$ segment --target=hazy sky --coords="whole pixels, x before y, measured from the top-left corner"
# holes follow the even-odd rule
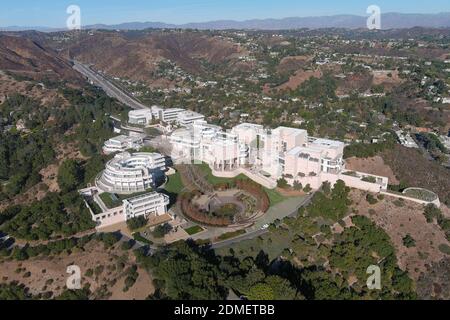
[[[77,5],[81,8],[82,18],[82,25],[86,25],[98,23],[113,24],[125,22],[143,21],[157,21],[177,24],[191,22],[200,22],[223,19],[242,20],[257,18],[274,18],[345,14],[366,15],[366,9],[369,5],[376,4],[385,12],[424,13],[450,12],[450,0],[368,0],[315,0],[189,0],[87,0],[1,0],[0,7],[0,26],[40,26],[63,27],[67,18],[66,8],[70,5]]]

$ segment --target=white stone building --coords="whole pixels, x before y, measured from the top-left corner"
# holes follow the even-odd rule
[[[154,118],[166,123],[172,123],[177,121],[178,117],[179,114],[185,111],[185,109],[177,108],[171,108],[165,109],[159,106],[152,106],[151,109],[152,114]]]
[[[284,178],[292,185],[296,182],[309,185],[313,188],[319,188],[325,180],[334,183],[338,180],[344,180],[349,186],[375,192],[387,189],[388,179],[363,173],[349,172],[345,169],[343,154],[345,146],[343,142],[319,138],[309,137],[306,130],[283,127],[272,129],[265,129],[260,125],[246,123],[238,125],[228,132],[224,132],[220,127],[210,125],[203,121],[197,121],[188,128],[175,131],[169,139],[173,148],[173,158],[185,161],[200,161],[209,164],[215,176],[231,177],[244,174],[269,188],[275,188],[277,179]]]
[[[201,114],[196,112],[187,110],[187,111],[180,112],[177,117],[177,118],[176,122],[181,126],[187,127],[187,126],[191,125],[196,121],[200,121],[204,120],[205,116]]]
[[[155,216],[159,216],[163,215],[167,213],[167,207],[170,201],[168,196],[164,194],[156,192],[152,192],[137,196],[123,201],[123,209],[126,220],[143,216],[147,218],[151,215]]]
[[[115,137],[108,140],[104,143],[103,150],[104,154],[110,154],[118,152],[123,152],[130,149],[138,150],[142,148],[144,140],[145,135],[127,136],[122,135]]]
[[[117,155],[106,164],[106,169],[96,178],[96,184],[99,189],[106,192],[111,192],[121,194],[127,194],[145,191],[154,188],[163,182],[165,177],[166,163],[165,157],[157,153],[136,153],[132,154],[125,152]]]
[[[131,124],[147,126],[147,125],[151,124],[153,117],[151,109],[141,109],[137,110],[133,110],[129,112],[128,117],[129,118],[128,122]]]
[[[86,200],[86,204],[91,214],[93,220],[96,224],[96,228],[99,229],[125,222],[131,219],[143,216],[146,218],[155,218],[164,215],[168,213],[168,207],[170,200],[168,196],[164,194],[156,192],[151,192],[135,196],[123,200],[121,204],[114,208],[108,208],[100,197],[99,189],[94,187],[80,190],[81,195],[85,197],[85,199],[89,198],[93,200],[95,204],[100,210],[94,210],[92,202],[90,205]]]

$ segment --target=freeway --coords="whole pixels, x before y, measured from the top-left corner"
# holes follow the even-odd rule
[[[95,84],[101,87],[105,92],[109,96],[118,100],[122,103],[128,106],[133,109],[144,109],[149,108],[131,97],[126,93],[108,80],[104,76],[93,70],[89,67],[79,62],[74,60],[73,62],[74,64],[73,68],[77,71],[82,74]]]
[[[211,247],[213,249],[217,249],[229,246],[231,245],[242,241],[251,240],[265,234],[269,232],[269,230],[265,229],[266,230],[258,229],[257,230],[251,231],[244,234],[235,238],[230,239],[228,240],[213,244]],[[286,215],[283,216],[286,217],[294,217],[298,214],[298,210],[302,207],[307,206],[311,203],[314,193],[312,193],[300,204],[293,210]],[[271,222],[273,223],[275,220]]]

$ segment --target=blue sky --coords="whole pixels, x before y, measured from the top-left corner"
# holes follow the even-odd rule
[[[424,13],[450,12],[450,0],[435,0],[429,1],[415,0],[323,0],[199,0],[60,0],[2,0],[0,6],[0,26],[38,26],[63,27],[67,18],[66,9],[70,4],[76,4],[81,8],[83,25],[99,23],[113,24],[125,22],[142,21],[158,21],[177,24],[191,22],[200,22],[223,19],[242,20],[257,18],[278,18],[298,16],[316,16],[320,15],[349,14],[366,15],[366,9],[369,5],[376,4],[385,12]]]

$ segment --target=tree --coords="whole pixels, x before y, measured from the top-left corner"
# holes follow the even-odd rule
[[[143,227],[147,224],[148,220],[143,216],[138,216],[140,217],[133,218],[128,220],[127,223],[128,228],[132,231],[139,229]]]
[[[54,299],[58,300],[89,300],[90,290],[85,288],[84,289],[78,290],[65,290],[65,291],[61,293],[62,294]]]
[[[264,283],[259,283],[250,288],[249,292],[247,294],[247,298],[250,300],[274,300],[275,296],[273,290],[268,284]]]
[[[308,193],[312,191],[312,189],[310,185],[311,184],[307,184],[303,190],[304,190],[304,192]]]
[[[0,300],[28,300],[32,298],[31,294],[29,294],[28,289],[24,285],[20,285],[16,282],[14,282],[10,284],[0,284]]]
[[[326,194],[324,195],[329,195],[331,191],[331,186],[330,182],[327,181],[322,184],[322,191]]]
[[[294,190],[299,191],[301,191],[303,189],[303,185],[299,182],[298,181],[294,181],[294,186],[293,184]]]
[[[288,183],[286,179],[284,178],[280,178],[277,182],[277,186],[280,188],[284,189],[288,187]]]
[[[409,235],[406,235],[403,239],[403,245],[408,248],[411,248],[416,246],[416,242],[412,236],[408,234]]]
[[[172,226],[170,224],[166,223],[165,224],[157,226],[154,230],[153,232],[153,236],[156,238],[162,238],[172,230]]]
[[[58,171],[58,184],[62,191],[66,193],[72,191],[76,190],[83,180],[82,173],[79,163],[72,159],[68,159],[63,162],[60,167]]]

